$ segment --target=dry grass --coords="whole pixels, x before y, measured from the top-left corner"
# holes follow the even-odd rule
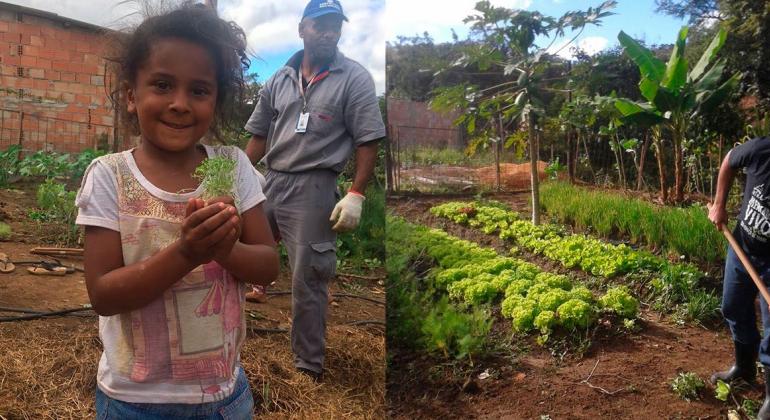
[[[94,398],[97,362],[101,350],[97,332],[97,323],[94,319],[68,319],[35,321],[0,324],[0,414],[9,419],[78,419],[95,417]]]
[[[323,383],[318,384],[294,370],[288,334],[250,334],[242,351],[241,358],[250,381],[259,418],[385,418],[385,346],[383,332],[375,327],[353,327],[333,325],[327,328],[327,368]],[[0,419],[82,419],[94,417],[94,394],[97,363],[101,350],[95,318],[69,318],[0,324]]]

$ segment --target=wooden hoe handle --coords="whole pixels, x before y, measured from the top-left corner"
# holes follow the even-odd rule
[[[765,300],[766,304],[770,305],[770,294],[761,279],[759,275],[742,249],[726,225],[722,224],[722,231],[736,254],[739,258]]]

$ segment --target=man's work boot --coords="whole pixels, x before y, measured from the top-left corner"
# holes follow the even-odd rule
[[[754,383],[756,378],[756,363],[758,350],[757,346],[743,344],[738,342],[734,342],[735,348],[735,364],[729,370],[715,373],[711,376],[710,380],[713,385],[719,380],[729,383],[736,379],[742,379],[749,383]]]
[[[757,418],[760,420],[770,420],[770,366],[764,365],[765,396],[764,402],[758,412]]]

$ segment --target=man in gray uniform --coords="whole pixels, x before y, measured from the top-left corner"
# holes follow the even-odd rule
[[[311,0],[306,7],[299,25],[299,36],[303,39],[304,50],[298,52],[266,82],[259,94],[257,105],[245,127],[252,135],[245,151],[253,163],[259,160],[267,167],[265,193],[267,197],[265,209],[275,234],[282,239],[287,250],[292,274],[292,345],[297,369],[319,380],[323,371],[328,282],[336,273],[336,233],[352,230],[358,225],[366,186],[374,168],[377,150],[377,141],[386,135],[371,75],[359,64],[343,56],[337,49],[343,20],[347,20],[338,0]],[[354,152],[356,170],[352,186],[345,196],[337,203],[336,178]]]

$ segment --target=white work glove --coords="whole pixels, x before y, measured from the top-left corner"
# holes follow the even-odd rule
[[[335,206],[331,214],[330,221],[332,222],[337,221],[332,228],[333,231],[338,232],[346,232],[355,229],[358,225],[361,217],[362,205],[365,199],[364,196],[354,192],[348,192]]]

